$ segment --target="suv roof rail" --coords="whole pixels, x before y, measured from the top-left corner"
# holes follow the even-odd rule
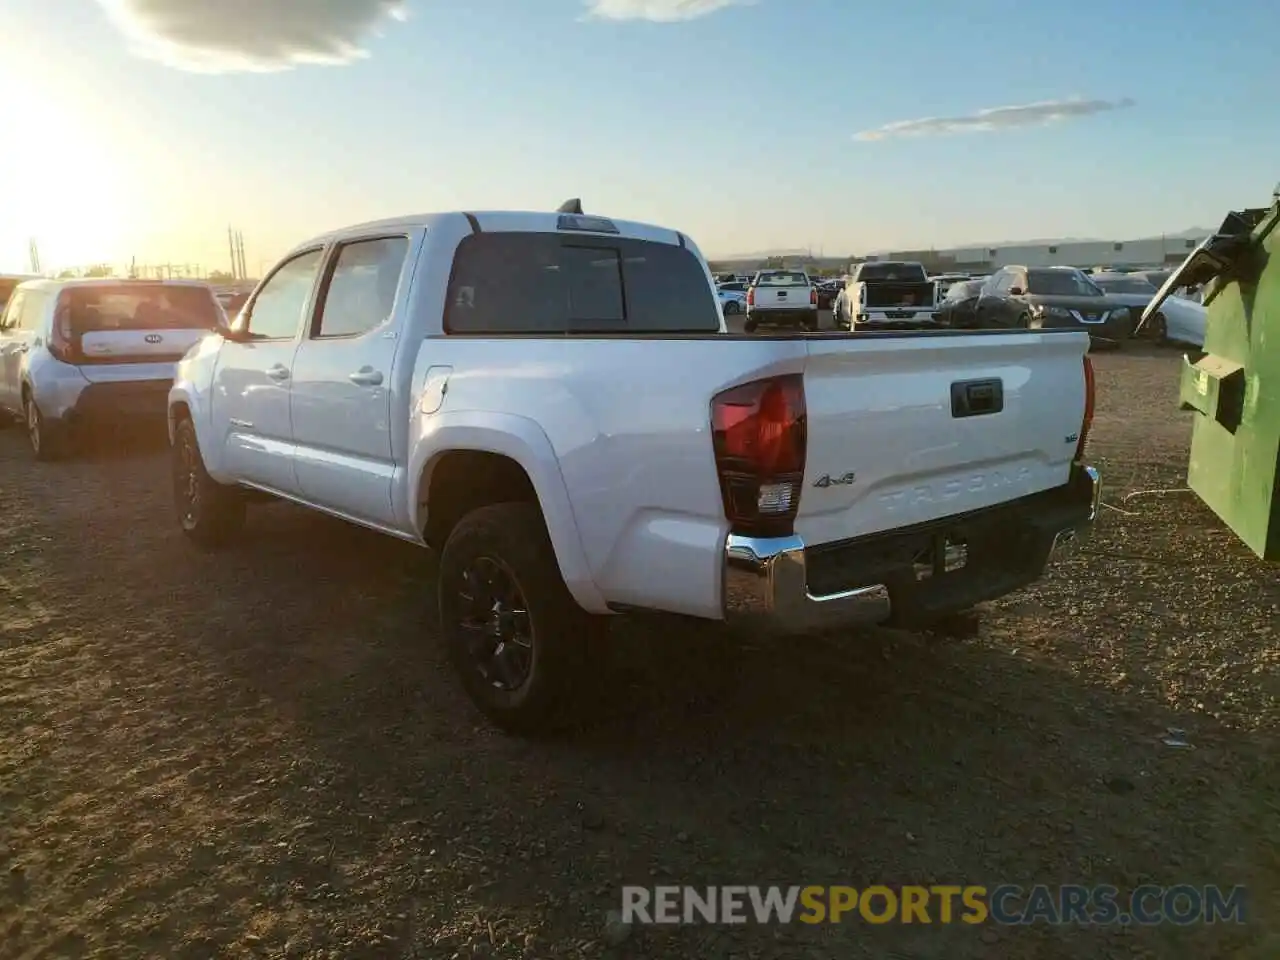
[[[581,202],[580,198],[574,198],[566,201],[559,206],[556,211],[557,213],[566,214],[584,215],[584,211]]]

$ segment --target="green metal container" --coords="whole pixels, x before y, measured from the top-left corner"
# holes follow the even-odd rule
[[[1215,235],[1202,243],[1173,274],[1144,313],[1142,323],[1153,314],[1170,291],[1187,285],[1206,284],[1204,298],[1208,316],[1203,357],[1184,357],[1180,392],[1182,408],[1196,411],[1188,473],[1188,485],[1252,551],[1265,560],[1280,561],[1280,230],[1280,189],[1270,208],[1232,212]]]

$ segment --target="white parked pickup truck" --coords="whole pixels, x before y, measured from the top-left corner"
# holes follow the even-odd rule
[[[835,327],[850,330],[926,329],[938,326],[937,315],[940,297],[938,284],[929,277],[923,263],[908,261],[868,261],[858,265],[849,281],[832,304]]]
[[[892,620],[915,625],[1007,593],[1040,577],[1055,547],[1090,526],[1098,506],[1098,474],[1082,461],[1094,396],[1085,334],[1071,331],[989,331],[809,337],[726,334],[711,275],[695,243],[677,231],[584,215],[573,202],[551,213],[463,212],[407,217],[343,229],[300,244],[267,274],[229,329],[209,335],[181,361],[168,399],[176,506],[182,530],[201,545],[224,543],[242,524],[249,491],[269,493],[441,552],[437,593],[442,633],[465,688],[479,707],[504,729],[530,730],[573,699],[580,652],[611,614],[659,610],[710,620],[755,620],[798,630],[815,623]]]
[[[797,327],[803,326],[810,331],[817,331],[819,318],[817,292],[811,280],[805,272],[796,270],[768,270],[757,273],[747,289],[745,331],[751,333],[761,324]]]

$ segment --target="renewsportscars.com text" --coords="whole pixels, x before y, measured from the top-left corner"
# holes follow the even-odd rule
[[[839,923],[843,922],[933,924],[1071,925],[1244,923],[1246,911],[1246,890],[1242,887],[1144,885],[1124,894],[1115,886],[1043,885],[998,885],[866,886],[694,886],[623,887],[621,922],[647,924]]]

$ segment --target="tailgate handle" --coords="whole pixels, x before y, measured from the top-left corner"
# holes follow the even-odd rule
[[[981,380],[960,381],[951,383],[951,405],[953,418],[960,418],[992,414],[1003,411],[1003,385],[1001,379],[985,379]]]

